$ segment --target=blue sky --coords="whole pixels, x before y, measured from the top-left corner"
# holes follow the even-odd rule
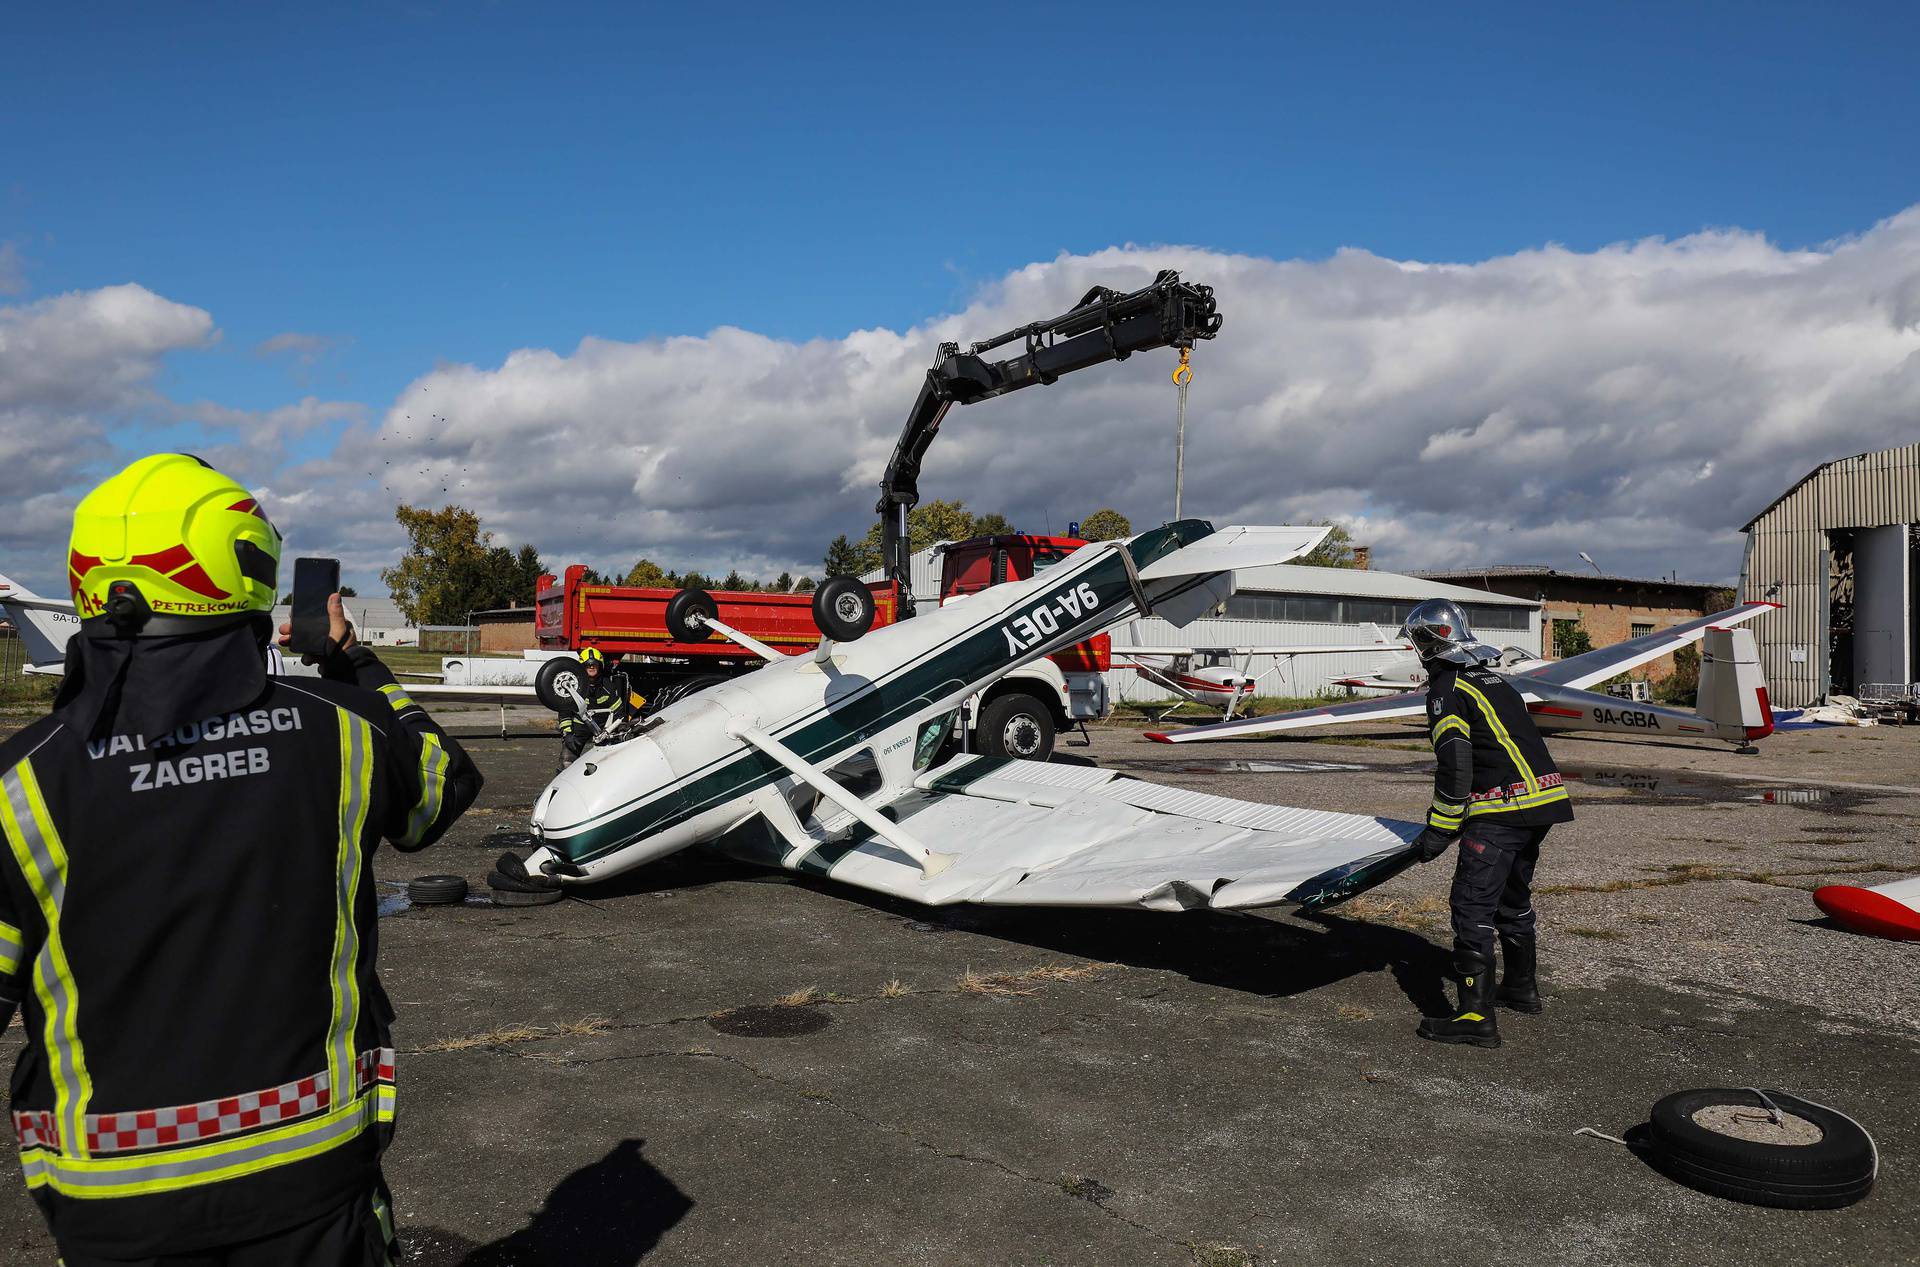
[[[220,341],[166,355],[155,382],[170,400],[267,411],[308,393],[382,414],[407,384],[445,362],[493,367],[517,347],[570,351],[585,335],[632,341],[735,325],[781,340],[836,339],[862,327],[905,328],[965,307],[1020,267],[1130,243],[1192,245],[1221,255],[1318,261],[1347,246],[1397,260],[1480,261],[1555,242],[1576,250],[1735,225],[1791,250],[1862,232],[1919,199],[1920,10],[1911,5],[1285,6],[499,5],[382,6],[34,6],[11,13],[0,95],[0,243],[12,243],[21,301],[129,282],[213,315]],[[347,427],[336,419],[292,439],[297,456],[326,454]],[[261,356],[261,342],[299,334],[309,355]],[[109,435],[130,436],[125,414],[107,419]]]

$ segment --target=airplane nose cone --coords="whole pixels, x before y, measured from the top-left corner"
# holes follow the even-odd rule
[[[588,801],[564,774],[554,780],[538,800],[531,821],[537,830],[559,829],[578,824],[586,817],[589,811]]]

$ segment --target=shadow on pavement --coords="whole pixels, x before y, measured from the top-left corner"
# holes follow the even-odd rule
[[[693,1206],[693,1201],[640,1154],[645,1141],[628,1139],[615,1146],[604,1158],[571,1173],[556,1186],[526,1226],[501,1239],[477,1248],[463,1237],[431,1228],[408,1229],[403,1232],[406,1267],[634,1267]]]

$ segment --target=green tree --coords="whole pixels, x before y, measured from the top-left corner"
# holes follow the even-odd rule
[[[811,577],[802,575],[795,583],[792,592],[799,593],[811,593],[816,587],[816,583]]]
[[[793,587],[793,578],[789,572],[783,571],[775,579],[771,586],[772,591],[778,593],[786,593],[791,591]]]
[[[996,512],[990,512],[975,518],[970,536],[988,536],[1011,535],[1016,532],[1014,525],[1003,515]]]
[[[1674,672],[1654,683],[1652,694],[1660,701],[1693,708],[1697,699],[1701,661],[1697,645],[1689,644],[1673,652]]]
[[[437,511],[403,505],[396,508],[396,517],[408,534],[409,548],[397,565],[380,572],[401,612],[414,624],[464,624],[472,611],[532,603],[538,576],[543,569],[534,546],[525,545],[516,550],[493,544],[493,535],[483,529],[477,513],[451,504]]]
[[[1293,561],[1306,566],[1353,568],[1357,566],[1351,534],[1345,526],[1330,520],[1311,520],[1310,523],[1329,525],[1331,529],[1326,538],[1313,550]]]
[[[350,585],[343,585],[338,591],[342,598],[353,597],[357,597],[357,589]]]
[[[864,547],[854,545],[845,534],[840,534],[829,544],[823,562],[824,576],[859,575],[879,565],[877,542],[872,551],[871,562]]]
[[[1554,620],[1552,624],[1552,642],[1556,657],[1565,659],[1591,651],[1593,647],[1590,635],[1578,620]]]
[[[727,591],[742,591],[751,592],[759,590],[758,584],[742,576],[736,568],[732,568],[729,572],[720,582],[718,588]]]
[[[622,584],[632,587],[665,588],[670,586],[669,573],[651,560],[643,557],[629,569],[624,578]]]
[[[680,587],[686,589],[698,589],[711,590],[718,587],[713,580],[696,570],[691,570],[680,580]]]
[[[1081,522],[1080,537],[1088,541],[1105,541],[1131,536],[1133,531],[1130,521],[1127,517],[1110,508],[1102,508],[1089,515]]]

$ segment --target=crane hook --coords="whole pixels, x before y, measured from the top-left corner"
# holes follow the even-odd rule
[[[1190,348],[1180,348],[1180,362],[1172,374],[1172,381],[1178,386],[1184,388],[1190,383],[1192,376],[1192,371],[1190,363]]]

